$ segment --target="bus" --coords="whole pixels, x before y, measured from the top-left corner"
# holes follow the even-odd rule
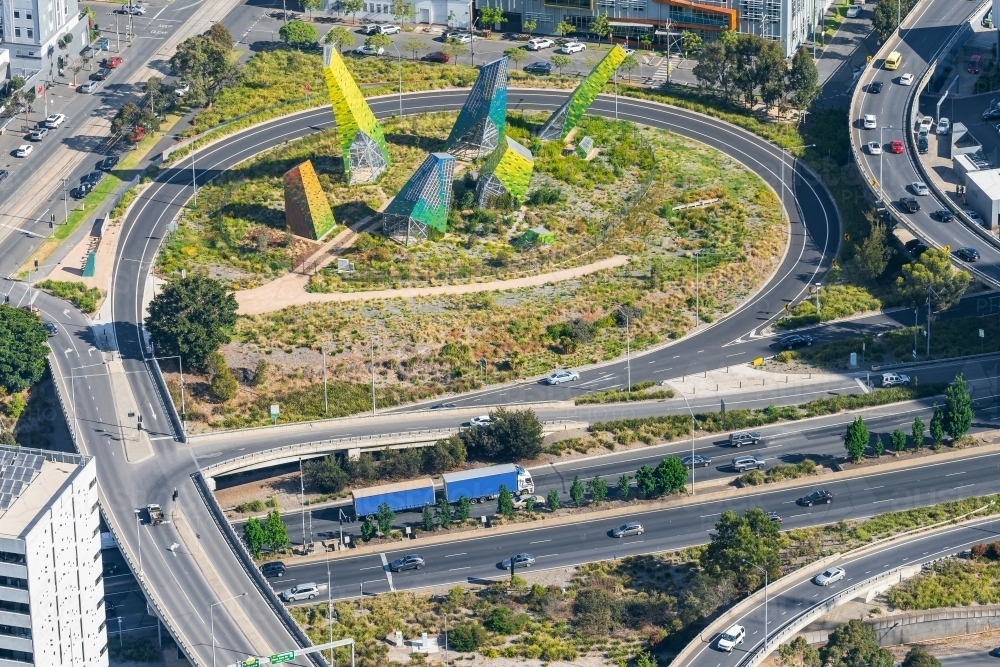
[[[884,62],[884,68],[887,70],[896,70],[902,62],[902,56],[899,52],[893,51],[886,58]]]

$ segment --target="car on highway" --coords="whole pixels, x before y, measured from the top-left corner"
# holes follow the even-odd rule
[[[41,141],[49,132],[48,128],[42,127],[33,130],[29,136],[30,141]]]
[[[872,81],[868,86],[868,92],[872,94],[878,94],[882,92],[883,86],[883,82],[879,81]]]
[[[100,68],[98,71],[91,74],[90,78],[96,81],[103,81],[107,79],[110,75],[112,70],[105,68]]]
[[[296,585],[281,592],[280,597],[286,602],[295,602],[303,600],[310,600],[315,598],[319,592],[319,586],[315,583],[310,582]]]
[[[89,94],[94,92],[101,84],[97,81],[90,80],[83,83],[79,88],[80,92]]]
[[[862,8],[858,5],[853,5],[848,8],[846,15],[847,18],[857,18],[860,14]]]
[[[362,45],[354,50],[354,53],[364,56],[379,56],[384,54],[385,50],[383,47],[374,47],[367,45]]]
[[[740,473],[742,473],[750,469],[763,470],[766,464],[765,460],[763,458],[754,456],[740,456],[732,459],[731,465],[733,469]]]
[[[975,262],[980,260],[980,254],[977,249],[970,247],[962,247],[955,250],[955,255],[965,262]]]
[[[939,135],[946,135],[950,133],[950,119],[946,117],[943,117],[938,120],[935,131]]]
[[[96,186],[105,176],[105,172],[98,170],[93,170],[84,176],[80,178],[81,183],[86,183],[92,186]]]
[[[612,536],[616,538],[621,538],[625,537],[642,535],[644,531],[642,524],[638,522],[629,522],[619,526],[612,530]]]
[[[451,60],[449,55],[439,51],[424,55],[421,60],[428,62],[447,63]]]
[[[533,555],[526,553],[519,553],[510,558],[504,559],[501,563],[502,569],[510,570],[513,563],[513,567],[523,567],[527,568],[534,564],[536,559]]]
[[[814,582],[820,586],[827,586],[842,580],[846,575],[846,571],[840,567],[832,567],[814,577]]]
[[[873,114],[865,114],[862,120],[864,129],[877,129],[877,117]]]
[[[9,175],[9,171],[7,170],[0,170],[0,182],[4,181]]]
[[[929,189],[925,183],[920,181],[911,183],[911,188],[914,194],[921,196],[925,196],[930,194]]]
[[[469,422],[470,426],[482,428],[491,425],[491,420],[489,415],[482,415],[480,416],[476,416],[471,418]]]
[[[43,122],[44,126],[50,129],[56,129],[60,125],[66,120],[66,116],[63,114],[52,114],[46,118]]]
[[[783,517],[776,512],[772,511],[765,512],[769,518],[775,523],[779,524],[779,525],[783,523]]]
[[[784,337],[779,341],[782,348],[786,350],[791,350],[800,347],[811,346],[813,342],[813,338],[811,336],[802,334],[793,334]]]
[[[811,507],[816,504],[831,504],[833,499],[834,495],[825,489],[822,489],[811,493],[798,499],[797,504],[808,507]]]
[[[18,147],[15,152],[16,157],[22,158],[26,157],[31,154],[33,150],[32,146],[28,144],[23,144]]]
[[[457,405],[454,403],[439,403],[431,406],[430,410],[447,410],[456,409]]]
[[[575,41],[571,41],[563,45],[560,50],[563,53],[568,54],[572,54],[581,52],[586,50],[586,45],[582,43]]]
[[[920,210],[920,206],[915,197],[907,195],[900,198],[900,206],[905,212],[914,213]]]
[[[97,163],[96,169],[106,172],[111,171],[119,162],[119,157],[113,155],[106,157]]]
[[[552,69],[552,64],[545,62],[539,61],[530,64],[524,67],[523,71],[536,74],[550,74]]]
[[[265,563],[260,568],[262,574],[266,577],[274,577],[281,578],[286,571],[286,567],[284,563],[279,561],[275,561],[273,562]]]
[[[890,152],[897,154],[902,154],[904,151],[904,146],[902,140],[895,139],[890,142]]]
[[[875,381],[878,386],[885,388],[897,386],[904,386],[909,385],[911,380],[908,375],[890,372],[886,372],[875,377]]]
[[[899,84],[905,86],[911,86],[914,79],[914,75],[909,73],[905,73],[899,77]]]
[[[701,455],[695,455],[693,456],[687,456],[681,459],[682,464],[686,467],[708,467],[711,465],[712,459]]]
[[[946,209],[940,209],[935,211],[934,215],[939,221],[944,222],[949,222],[953,220],[954,216],[950,210]]]
[[[517,498],[512,501],[512,506],[516,509],[526,509],[529,499],[533,499],[534,507],[539,508],[546,504],[546,499],[544,496],[536,495],[526,495]]]
[[[737,624],[732,626],[720,635],[717,644],[719,650],[727,652],[732,652],[735,647],[744,641],[746,632],[743,626]]]
[[[882,154],[883,150],[881,145],[878,141],[867,142],[867,147],[869,154],[874,155],[878,155]]]
[[[391,562],[388,566],[391,572],[397,572],[409,569],[419,570],[425,566],[425,561],[423,557],[417,554],[411,554],[402,557]]]
[[[80,185],[75,187],[70,190],[70,196],[76,199],[82,199],[86,197],[93,189],[93,185],[89,183],[81,183]]]
[[[58,334],[58,330],[57,326],[53,323],[49,322],[45,322],[44,327],[49,337],[55,336]]]
[[[730,434],[729,439],[729,443],[730,445],[738,448],[745,445],[757,445],[763,443],[763,438],[760,432],[739,431]]]
[[[545,383],[549,385],[556,385],[568,382],[579,380],[580,376],[578,372],[562,369],[554,372],[545,378]]]
[[[527,49],[530,51],[537,51],[548,48],[554,47],[555,43],[552,39],[546,38],[532,38],[527,44]]]
[[[975,223],[981,226],[985,226],[984,222],[978,214],[978,213],[970,209],[962,211]]]

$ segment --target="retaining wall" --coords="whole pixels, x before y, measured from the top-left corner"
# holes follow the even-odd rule
[[[952,608],[913,612],[907,614],[869,620],[865,623],[874,629],[879,645],[885,647],[981,633],[1000,628],[1000,605],[985,605],[972,607]],[[830,630],[817,630],[798,633],[811,644],[822,644],[827,642]]]

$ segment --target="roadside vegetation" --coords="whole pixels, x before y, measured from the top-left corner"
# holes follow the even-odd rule
[[[48,291],[54,295],[69,302],[85,313],[91,314],[96,311],[98,302],[102,297],[102,291],[97,288],[88,288],[83,282],[44,280],[36,284],[37,288]]]
[[[935,563],[932,567],[892,588],[887,594],[888,601],[895,608],[906,610],[924,610],[951,607],[994,604],[1000,603],[1000,542],[972,545],[968,558],[948,559]]]

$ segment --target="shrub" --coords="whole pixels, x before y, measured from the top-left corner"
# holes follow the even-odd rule
[[[566,200],[566,196],[559,187],[544,186],[531,193],[528,197],[528,203],[534,205],[542,205],[555,204]]]
[[[744,485],[755,486],[765,484],[765,475],[759,470],[753,470],[747,473],[746,473],[739,478],[740,482]]]
[[[484,625],[490,630],[499,634],[508,635],[512,635],[521,632],[528,621],[527,614],[514,614],[509,607],[502,606],[498,606],[491,611]]]
[[[448,637],[450,646],[456,651],[465,652],[471,652],[475,651],[488,640],[488,636],[484,628],[477,623],[471,622],[458,624],[450,631]]]
[[[46,280],[38,283],[37,287],[48,291],[58,297],[68,301],[85,313],[92,313],[96,311],[97,305],[97,300],[101,298],[101,291],[96,288],[88,288],[83,282]]]

